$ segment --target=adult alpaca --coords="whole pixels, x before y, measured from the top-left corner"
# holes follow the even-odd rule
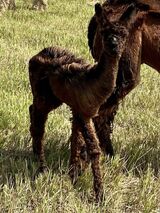
[[[119,67],[116,85],[116,89],[106,103],[102,105],[99,112],[100,116],[94,118],[94,121],[99,139],[100,140],[102,149],[105,150],[105,154],[113,155],[113,148],[111,142],[110,136],[112,128],[112,124],[118,108],[120,101],[132,90],[137,86],[140,80],[140,65],[144,63],[150,66],[159,72],[160,72],[160,49],[158,48],[160,40],[160,12],[160,4],[158,0],[150,1],[136,0],[138,1],[128,0],[116,0],[107,2],[105,2],[103,6],[105,12],[105,16],[109,25],[113,22],[114,18],[116,20],[118,16],[122,14],[124,10],[134,3],[138,11],[137,19],[142,22],[141,29],[135,25],[131,31],[127,41],[126,42],[126,48],[123,53],[119,63]],[[88,42],[92,55],[97,62],[101,54],[102,42],[100,31],[95,15],[91,19],[88,29]]]
[[[33,139],[33,151],[38,157],[40,164],[39,171],[43,171],[45,167],[45,161],[43,144],[42,143],[47,116],[50,111],[57,108],[63,103],[65,103],[70,106],[73,114],[73,121],[72,125],[76,127],[83,136],[86,146],[87,153],[90,159],[94,180],[94,189],[97,202],[102,197],[102,180],[99,161],[100,159],[100,149],[98,140],[96,136],[94,128],[92,124],[92,118],[96,116],[100,107],[112,93],[116,85],[117,72],[119,60],[123,51],[125,41],[129,33],[129,30],[135,21],[134,17],[135,7],[131,5],[122,15],[119,19],[121,26],[114,25],[114,30],[118,36],[107,37],[106,35],[109,29],[106,29],[101,25],[103,45],[103,50],[98,64],[93,65],[87,64],[81,59],[77,58],[72,54],[60,49],[54,48],[46,48],[30,59],[29,66],[29,74],[33,97],[33,104],[29,107],[31,125],[30,127],[31,135]],[[103,23],[103,10],[99,3],[95,7],[96,17],[97,15],[97,21],[101,20]],[[74,157],[74,162],[71,163],[73,168],[70,174],[71,178],[74,179],[74,169],[77,169],[79,162],[77,162],[77,157],[73,154],[79,154],[76,152],[71,154],[71,158]],[[72,148],[78,145],[73,143],[75,138],[71,137]]]

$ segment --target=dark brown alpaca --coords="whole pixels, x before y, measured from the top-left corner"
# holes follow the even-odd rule
[[[44,150],[42,142],[44,133],[45,123],[49,112],[64,103],[70,106],[73,114],[71,145],[71,155],[70,166],[71,170],[70,175],[72,179],[75,179],[75,171],[79,166],[79,145],[75,137],[74,129],[83,136],[86,148],[91,164],[94,180],[94,188],[97,201],[102,197],[102,180],[100,168],[100,152],[99,142],[96,136],[92,121],[93,117],[97,116],[100,107],[111,95],[116,85],[116,82],[119,60],[124,49],[124,44],[129,33],[128,31],[134,22],[134,18],[135,9],[133,6],[129,7],[119,19],[120,24],[117,28],[116,24],[113,26],[116,36],[113,35],[108,37],[107,35],[110,29],[103,27],[103,9],[98,3],[95,8],[97,20],[101,26],[101,30],[103,43],[103,50],[98,64],[92,65],[87,64],[81,59],[77,58],[72,54],[57,48],[46,48],[32,58],[29,63],[29,74],[33,97],[33,103],[30,107],[30,114],[31,124],[30,129],[33,140],[33,151],[38,157],[40,164],[39,171],[43,171],[45,159],[44,154]]]
[[[112,124],[120,102],[129,92],[137,86],[140,80],[140,65],[144,63],[152,67],[160,73],[160,51],[159,47],[160,39],[160,2],[157,0],[153,1],[133,0],[113,0],[115,1],[104,2],[103,8],[105,12],[103,17],[106,17],[106,24],[111,25],[123,12],[127,8],[132,4],[136,6],[138,11],[137,18],[137,22],[134,26],[130,32],[128,39],[125,44],[126,48],[123,53],[119,63],[119,67],[116,85],[116,89],[107,101],[101,106],[99,114],[100,116],[94,118],[94,121],[98,137],[100,141],[102,149],[108,154],[113,155],[113,148],[111,143],[110,134],[112,130]],[[96,61],[99,61],[99,57],[101,56],[102,41],[100,31],[100,27],[97,21],[95,16],[93,16],[90,22],[88,29],[88,43],[91,50],[93,56]]]

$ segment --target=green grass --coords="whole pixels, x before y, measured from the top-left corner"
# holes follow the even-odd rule
[[[9,11],[0,16],[0,65],[1,69],[0,80],[0,197],[0,212],[70,212],[77,212],[81,213],[92,212],[123,213],[160,213],[160,103],[160,77],[157,72],[146,66],[142,66],[140,85],[130,93],[122,103],[116,117],[113,138],[113,143],[116,155],[113,161],[107,160],[103,157],[101,162],[105,192],[105,197],[101,206],[96,205],[92,199],[92,177],[90,169],[80,178],[76,186],[73,187],[67,174],[68,170],[69,149],[69,144],[68,140],[71,132],[69,119],[71,115],[69,110],[65,105],[54,112],[50,113],[47,124],[45,140],[46,158],[49,169],[48,173],[33,181],[33,175],[36,171],[37,165],[34,159],[31,148],[31,140],[29,132],[29,119],[28,108],[32,101],[32,97],[28,77],[28,61],[32,56],[45,47],[58,45],[69,49],[78,55],[81,55],[92,63],[93,61],[88,50],[87,41],[87,27],[89,20],[93,13],[93,7],[86,3],[90,1],[78,0],[68,0],[58,1],[52,0],[47,11],[43,13],[29,10],[24,2],[20,1],[17,2],[18,8],[15,12]]]

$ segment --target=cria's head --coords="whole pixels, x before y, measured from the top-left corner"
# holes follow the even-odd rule
[[[104,49],[107,53],[114,56],[118,54],[121,54],[124,48],[125,44],[126,41],[129,35],[130,30],[132,27],[136,19],[137,9],[134,4],[129,5],[123,12],[122,14],[113,19],[111,10],[110,13],[106,13],[106,11],[104,7],[102,7],[98,2],[95,6],[95,14],[96,18],[100,31],[102,37],[102,41]]]

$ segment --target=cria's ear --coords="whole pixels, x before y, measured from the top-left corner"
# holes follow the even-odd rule
[[[95,13],[97,17],[101,16],[102,12],[102,6],[98,3],[96,3],[95,6]]]
[[[136,4],[131,4],[127,9],[122,15],[119,20],[121,24],[128,28],[129,28],[133,25],[132,24],[136,22],[137,17],[136,15],[138,11],[135,5]]]
[[[120,20],[120,21],[125,23],[126,21],[126,23],[131,21],[134,16],[134,14],[135,16],[137,12],[136,7],[134,4],[131,4],[127,9],[122,15],[119,20]]]

